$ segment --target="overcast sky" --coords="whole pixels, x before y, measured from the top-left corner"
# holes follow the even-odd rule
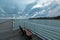
[[[26,5],[32,3],[36,1],[34,0],[12,0],[20,7],[18,8],[24,9]]]
[[[15,4],[19,7],[19,9],[23,10],[26,6],[27,5],[31,3],[33,3],[37,0],[7,0],[7,3],[9,1]],[[50,10],[48,14],[45,16],[52,16],[50,17],[60,15],[60,6],[59,6],[53,10]],[[60,4],[60,0],[54,0],[59,4]],[[47,0],[40,0],[41,2],[45,1],[44,2]],[[0,0],[0,1],[1,1],[2,0]],[[1,9],[1,8],[0,7],[0,9]],[[57,12],[57,10],[58,10],[58,11]]]
[[[35,2],[37,0],[13,0],[21,9],[25,9],[23,8],[28,4]],[[60,3],[60,0],[55,0],[59,3]],[[41,1],[43,0],[41,0],[39,0]],[[44,0],[45,1],[47,0]]]

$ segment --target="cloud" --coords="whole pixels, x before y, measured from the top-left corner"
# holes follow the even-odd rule
[[[47,10],[43,10],[41,11],[40,12],[41,16],[43,14],[46,14],[44,12]]]
[[[60,0],[54,0],[59,4],[60,4]]]
[[[31,17],[36,17],[34,16],[38,15],[38,12],[34,12],[36,13]]]
[[[3,13],[7,13],[3,10],[5,9],[0,8],[0,11]]]
[[[51,17],[60,16],[60,6],[59,6],[54,9],[49,11],[47,15],[45,16]]]
[[[47,10],[43,10],[39,12],[35,12],[35,14],[31,17],[36,17],[37,15],[41,15],[45,14],[45,11]]]
[[[38,0],[36,5],[32,7],[32,9],[40,7],[44,7],[49,5],[55,0]]]

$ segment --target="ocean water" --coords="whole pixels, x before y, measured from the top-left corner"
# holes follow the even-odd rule
[[[40,20],[35,20],[23,19],[13,19],[13,29],[18,29],[20,24],[23,28],[25,23],[26,24],[25,22],[28,22],[26,23],[30,22],[38,24],[43,25],[54,27],[56,27],[60,28],[60,20],[44,20],[38,19]],[[2,23],[9,20],[10,19],[0,19],[0,23]]]
[[[18,19],[14,20],[14,28],[19,26],[20,24],[23,28],[25,23],[26,22],[30,22],[38,24],[43,25],[54,27],[56,27],[60,28],[60,20],[42,20],[38,19],[40,20],[35,20],[23,19]]]

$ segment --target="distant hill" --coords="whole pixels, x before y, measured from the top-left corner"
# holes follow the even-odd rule
[[[60,16],[56,16],[58,17],[45,17],[33,18],[28,18],[31,19],[60,19]]]

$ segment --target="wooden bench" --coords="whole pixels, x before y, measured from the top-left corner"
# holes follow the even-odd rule
[[[24,26],[23,29],[20,25],[19,27],[21,30],[23,35],[25,35],[27,39],[28,40],[32,39],[32,32],[26,28]]]

